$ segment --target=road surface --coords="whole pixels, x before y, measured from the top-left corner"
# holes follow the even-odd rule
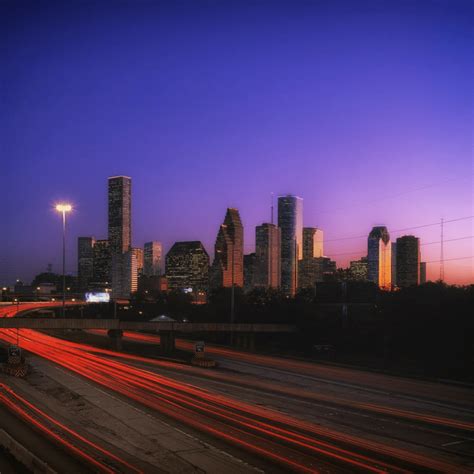
[[[468,394],[463,391],[461,401],[446,399],[448,389],[443,389],[439,397],[429,393],[425,383],[419,385],[413,381],[360,372],[283,359],[231,351],[224,354],[228,364],[240,364],[240,372],[232,374],[228,371],[210,371],[108,350],[56,338],[23,328],[19,333],[22,347],[125,398],[239,450],[270,461],[283,468],[303,472],[401,472],[425,470],[448,472],[471,472],[472,455],[463,451],[472,441],[473,417],[463,411],[463,404]],[[16,330],[1,330],[0,338],[9,343],[16,341]],[[392,403],[387,393],[395,393],[396,403]],[[331,421],[331,411],[336,414]]]

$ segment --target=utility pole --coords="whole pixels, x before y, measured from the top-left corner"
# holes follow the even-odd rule
[[[268,281],[270,289],[271,288],[273,288],[273,229],[273,222],[274,214],[273,197],[274,195],[272,191],[271,196],[271,225],[269,229],[269,247],[267,251],[267,255],[269,259],[269,276]]]
[[[231,274],[231,280],[232,284],[231,291],[231,323],[234,324],[235,297],[235,277],[234,270],[235,268],[234,263],[235,259],[234,250],[234,243],[232,242],[232,248],[231,252],[232,257]]]
[[[62,215],[63,232],[62,241],[62,285],[63,289],[62,296],[62,317],[65,318],[65,306],[66,290],[65,269],[66,249],[65,251],[66,243],[66,214],[63,210]]]
[[[294,272],[294,292],[293,296],[296,296],[297,290],[297,281],[298,261],[297,244],[297,240],[295,236],[294,248],[295,256],[294,263],[295,261]]]
[[[232,283],[231,290],[231,312],[230,316],[231,322],[231,345],[235,344],[234,343],[234,331],[235,313],[235,297],[234,262],[235,258],[234,251],[234,242],[232,242],[231,253],[232,262],[231,265],[231,285]]]
[[[65,318],[65,303],[66,295],[65,270],[66,248],[65,250],[66,244],[66,213],[71,211],[73,207],[69,204],[56,204],[56,209],[62,216],[62,287],[63,285],[62,292],[62,317]]]

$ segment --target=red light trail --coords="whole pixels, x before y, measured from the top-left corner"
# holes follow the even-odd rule
[[[409,472],[416,468],[434,469],[441,471],[462,472],[458,466],[415,453],[326,428],[273,411],[243,402],[133,366],[117,359],[160,365],[160,361],[121,353],[59,339],[32,330],[20,329],[20,341],[23,349],[38,355],[117,393],[191,427],[289,468],[301,472],[317,472],[322,466],[335,465],[353,471],[376,472]],[[16,343],[16,330],[4,329],[0,331],[0,339],[9,343]],[[14,316],[17,308],[8,308],[7,316]],[[163,362],[169,368],[173,363]],[[26,304],[21,309],[30,309]]]
[[[327,396],[300,388],[296,389],[291,387],[266,382],[253,379],[249,380],[236,374],[229,375],[224,373],[202,370],[200,376],[212,379],[260,389],[295,397],[349,407],[356,409],[432,424],[445,426],[466,431],[474,431],[474,423],[434,415],[426,413],[414,412],[371,403],[358,402],[344,398],[340,398],[333,395]],[[189,367],[183,364],[173,362],[151,359],[144,357],[128,354],[121,354],[120,357],[132,361],[141,362],[191,374],[195,374],[198,369]],[[156,335],[138,333],[125,331],[123,337],[130,340],[150,344],[159,344],[160,337]],[[206,351],[211,354],[218,354],[223,352],[237,358],[241,355],[250,356],[255,354],[245,354],[233,349],[225,349],[208,345]],[[192,342],[178,339],[175,345],[181,349],[193,351],[194,347]],[[93,334],[107,336],[107,331],[94,329],[87,331]],[[117,355],[112,351],[102,350],[104,354]]]
[[[112,474],[117,470],[110,467],[116,465],[124,469],[128,472],[140,473],[141,471],[112,453],[82,436],[80,434],[61,423],[11,389],[7,384],[0,383],[0,402],[18,416],[38,431],[45,435],[58,445],[71,452],[77,457],[86,463],[92,466],[100,472]]]

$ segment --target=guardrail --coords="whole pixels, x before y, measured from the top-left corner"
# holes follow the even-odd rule
[[[137,331],[141,330],[156,331],[174,331],[187,333],[198,332],[232,332],[255,333],[290,333],[296,331],[296,327],[291,325],[275,324],[263,324],[239,323],[235,324],[225,323],[191,323],[169,322],[149,322],[123,321],[116,319],[79,319],[47,318],[15,318],[0,318],[0,328],[50,329],[104,329],[133,330]]]

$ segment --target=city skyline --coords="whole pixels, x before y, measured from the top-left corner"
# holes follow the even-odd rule
[[[95,21],[85,21],[78,5],[59,5],[48,13],[32,3],[30,11],[10,7],[1,16],[0,35],[6,47],[0,59],[6,100],[0,112],[5,166],[0,180],[7,205],[3,213],[7,224],[0,259],[0,280],[8,284],[18,278],[28,280],[51,263],[57,272],[60,267],[60,223],[53,208],[56,201],[70,201],[75,209],[68,219],[67,271],[74,274],[76,258],[75,237],[92,235],[101,240],[107,236],[104,178],[118,173],[134,177],[134,197],[132,205],[134,246],[158,239],[167,251],[175,241],[201,240],[211,257],[216,230],[227,207],[239,208],[244,226],[244,254],[254,251],[254,228],[270,219],[270,195],[296,194],[305,198],[304,225],[322,228],[325,236],[325,253],[343,267],[364,255],[365,239],[333,240],[367,234],[373,226],[386,225],[393,240],[404,234],[393,230],[473,215],[471,128],[472,81],[471,77],[469,7],[467,2],[429,3],[429,8],[419,3],[377,6],[377,2],[359,2],[355,12],[350,2],[337,1],[312,5],[291,6],[242,3],[240,9],[203,7],[196,23],[197,6],[182,12],[172,6],[142,5],[138,10],[123,5],[110,11],[106,5],[91,6],[90,15]],[[474,282],[473,259],[450,260],[474,255],[472,219],[445,225],[445,280],[453,284]],[[422,245],[441,240],[439,225],[416,230],[424,262],[440,260],[439,244]],[[439,265],[427,263],[428,279],[437,279]]]
[[[91,233],[87,235],[74,236],[69,235],[68,252],[69,256],[67,262],[66,270],[69,275],[79,276],[77,263],[79,258],[78,239],[93,239],[94,241],[101,242],[102,234],[97,237]],[[338,268],[349,268],[351,260],[367,257],[367,248],[358,251],[333,255],[324,253],[324,256],[336,261]],[[363,242],[362,246],[367,245],[366,242],[370,232],[365,235],[349,235],[334,237],[334,240],[329,239],[327,243],[336,242],[343,242],[347,241],[354,242]],[[434,281],[439,279],[440,264],[439,259],[432,262],[428,261],[427,279]],[[405,237],[411,232],[412,227],[395,230],[395,235],[390,237],[391,240],[394,244],[399,237]],[[256,249],[255,243],[255,229],[262,224],[257,224],[252,230],[254,234],[252,244],[245,244],[244,249],[244,255],[254,253]],[[432,222],[434,223],[424,223],[413,226],[417,231],[421,230],[425,227],[433,228],[440,227],[440,223]],[[204,247],[212,260],[214,258],[213,243],[203,243]],[[138,243],[131,241],[131,249],[143,250],[144,246],[149,242]],[[179,241],[175,241],[167,245],[163,245],[163,257]],[[303,227],[309,230],[311,224],[306,222],[303,215],[302,231],[300,237],[302,243],[304,238]],[[290,194],[281,195],[276,197],[281,198],[296,198],[303,202],[303,199]],[[423,249],[424,244],[422,239],[417,236],[421,242],[421,260],[427,260],[424,256]],[[33,276],[43,271],[47,271],[45,264],[45,268],[36,270],[30,270]],[[13,284],[15,280],[30,281],[17,276],[10,282],[4,284]],[[243,221],[244,235],[251,233]],[[467,216],[461,216],[462,221],[467,222],[473,221]],[[445,256],[445,267],[450,265],[451,259]],[[456,238],[452,240],[445,237],[445,245],[453,241],[458,242]],[[439,241],[425,243],[425,245],[439,244]],[[269,209],[269,213],[274,214],[273,204]],[[445,219],[445,226],[450,224],[449,219]],[[131,220],[130,223],[132,229],[135,221]],[[128,180],[133,181],[133,177],[126,177]],[[72,212],[73,216],[76,209],[74,205]],[[324,232],[320,225],[318,231]],[[301,246],[301,256],[304,249]],[[325,245],[327,241],[323,240],[322,243]],[[347,263],[340,264],[341,260]],[[469,279],[466,284],[472,283]],[[471,240],[462,238],[459,240]],[[107,178],[108,183],[111,177]],[[391,232],[390,227],[387,232]],[[458,283],[448,281],[448,283]],[[69,247],[73,242],[72,248]],[[135,201],[131,199],[132,204]],[[455,224],[458,218],[455,218]],[[380,226],[374,226],[375,229]],[[130,231],[132,235],[134,230]],[[53,263],[53,272],[55,271]],[[235,208],[239,213],[239,209]],[[419,225],[420,229],[416,229]],[[436,259],[436,252],[434,256]],[[71,257],[73,261],[69,260]],[[49,267],[50,261],[47,265]],[[180,240],[186,240],[184,238]]]
[[[472,474],[474,418],[474,153],[474,0],[1,0],[0,5],[0,186],[2,209],[0,240],[0,446],[1,472],[110,473],[250,473],[435,472]]]

